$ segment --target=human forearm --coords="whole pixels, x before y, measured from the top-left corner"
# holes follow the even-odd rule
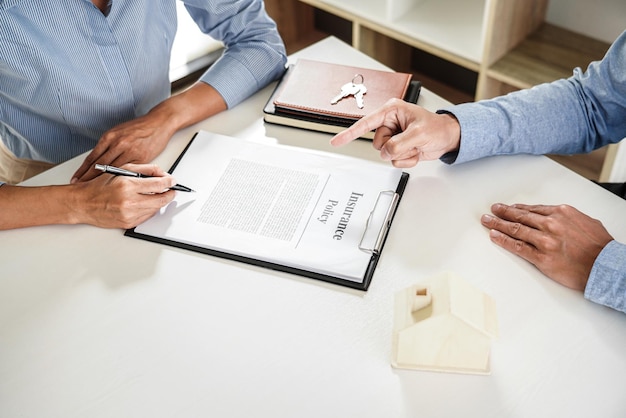
[[[582,136],[587,130],[580,107],[576,103],[578,97],[569,81],[562,80],[556,83],[546,84],[493,99],[474,103],[463,104],[446,109],[458,119],[461,126],[461,141],[460,148],[456,161],[458,163],[495,155],[522,154],[540,154],[553,153],[568,154],[593,150],[593,145],[583,143],[586,139]]]
[[[108,228],[129,228],[138,225],[172,200],[176,192],[167,189],[175,184],[175,180],[154,165],[127,165],[126,168],[143,173],[151,178],[114,177],[109,175],[102,175],[90,181],[69,185],[34,187],[27,187],[3,185],[0,189],[0,230],[51,224],[88,224]]]
[[[3,185],[0,189],[0,230],[10,229],[49,224],[73,224],[79,222],[79,218],[74,210],[77,197],[72,191],[75,186],[60,186],[26,187]]]
[[[556,153],[560,154],[583,153],[620,140],[626,136],[626,72],[626,31],[612,46],[603,60],[590,65],[586,72],[576,69],[572,77],[541,85],[490,100],[460,105],[446,109],[455,115],[461,124],[461,145],[456,163],[493,155],[529,153],[534,154]]]
[[[197,82],[188,89],[180,93],[169,98],[150,111],[147,116],[157,120],[159,125],[168,132],[168,138],[179,130],[183,128],[198,122],[227,109],[227,105],[222,97],[215,88],[203,82]]]

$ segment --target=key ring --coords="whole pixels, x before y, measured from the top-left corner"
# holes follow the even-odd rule
[[[361,74],[357,74],[353,77],[352,82],[354,84],[363,84],[364,82],[364,76]],[[357,80],[360,76],[361,81],[360,83],[356,83],[355,80]]]

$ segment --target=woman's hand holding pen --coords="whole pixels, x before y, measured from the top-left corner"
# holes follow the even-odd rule
[[[80,220],[73,223],[85,223],[107,228],[121,228],[125,229],[133,227],[148,219],[161,208],[173,200],[176,192],[168,189],[176,184],[174,178],[155,165],[148,165],[126,164],[123,168],[144,174],[150,178],[140,178],[120,176],[102,175],[90,181],[73,184],[80,190],[75,197],[80,200],[74,204],[74,211]]]
[[[136,226],[150,217],[174,198],[176,191],[168,189],[176,184],[174,178],[154,165],[146,165],[126,164],[124,168],[150,176],[150,178],[104,175],[99,176],[93,180],[66,185],[39,186],[25,187],[5,184],[0,189],[0,230],[52,224],[87,224],[107,228],[130,228]]]

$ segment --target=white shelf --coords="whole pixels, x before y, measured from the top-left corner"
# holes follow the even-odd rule
[[[414,5],[400,17],[394,20],[392,11],[395,4],[393,0],[382,1],[370,0],[322,0],[327,4],[342,10],[352,15],[393,31],[402,33],[405,37],[413,39],[417,42],[424,43],[477,64],[481,62],[483,56],[485,9],[485,0],[428,0],[414,1]],[[405,0],[401,7],[407,6]]]
[[[427,0],[414,7],[403,17],[392,23],[395,30],[402,31],[408,36],[415,38],[456,55],[477,63],[481,62],[483,54],[485,0]]]
[[[493,65],[510,55],[512,51],[540,28],[545,21],[545,14],[549,0],[294,0],[325,11],[352,22],[353,46],[386,63],[393,68],[410,66],[410,48],[415,48],[477,73],[476,98],[478,100],[505,93],[502,81],[493,77]]]
[[[386,22],[387,6],[386,1],[376,0],[323,0],[320,2],[336,7],[345,11],[354,16],[364,19],[379,22]]]

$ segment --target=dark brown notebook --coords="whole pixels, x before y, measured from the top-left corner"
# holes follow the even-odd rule
[[[412,78],[412,74],[375,70],[316,61],[300,59],[296,64],[288,79],[274,100],[275,108],[283,110],[292,110],[316,114],[347,118],[357,120],[366,114],[378,108],[391,98],[404,98]],[[352,95],[345,96],[335,104],[330,103],[340,93],[343,85],[353,82],[357,84],[363,84],[367,90],[363,97],[363,108],[358,108],[356,98]]]
[[[421,89],[421,82],[412,79],[411,74],[369,69],[310,60],[300,59],[288,69],[264,109],[266,122],[332,133],[339,132],[367,114],[378,108],[392,98],[397,98],[416,103]],[[341,92],[344,85],[352,82],[365,85],[366,91],[362,97],[363,108],[359,108],[357,98],[352,94],[345,96],[334,104],[332,102]],[[365,138],[372,138],[372,134]]]

